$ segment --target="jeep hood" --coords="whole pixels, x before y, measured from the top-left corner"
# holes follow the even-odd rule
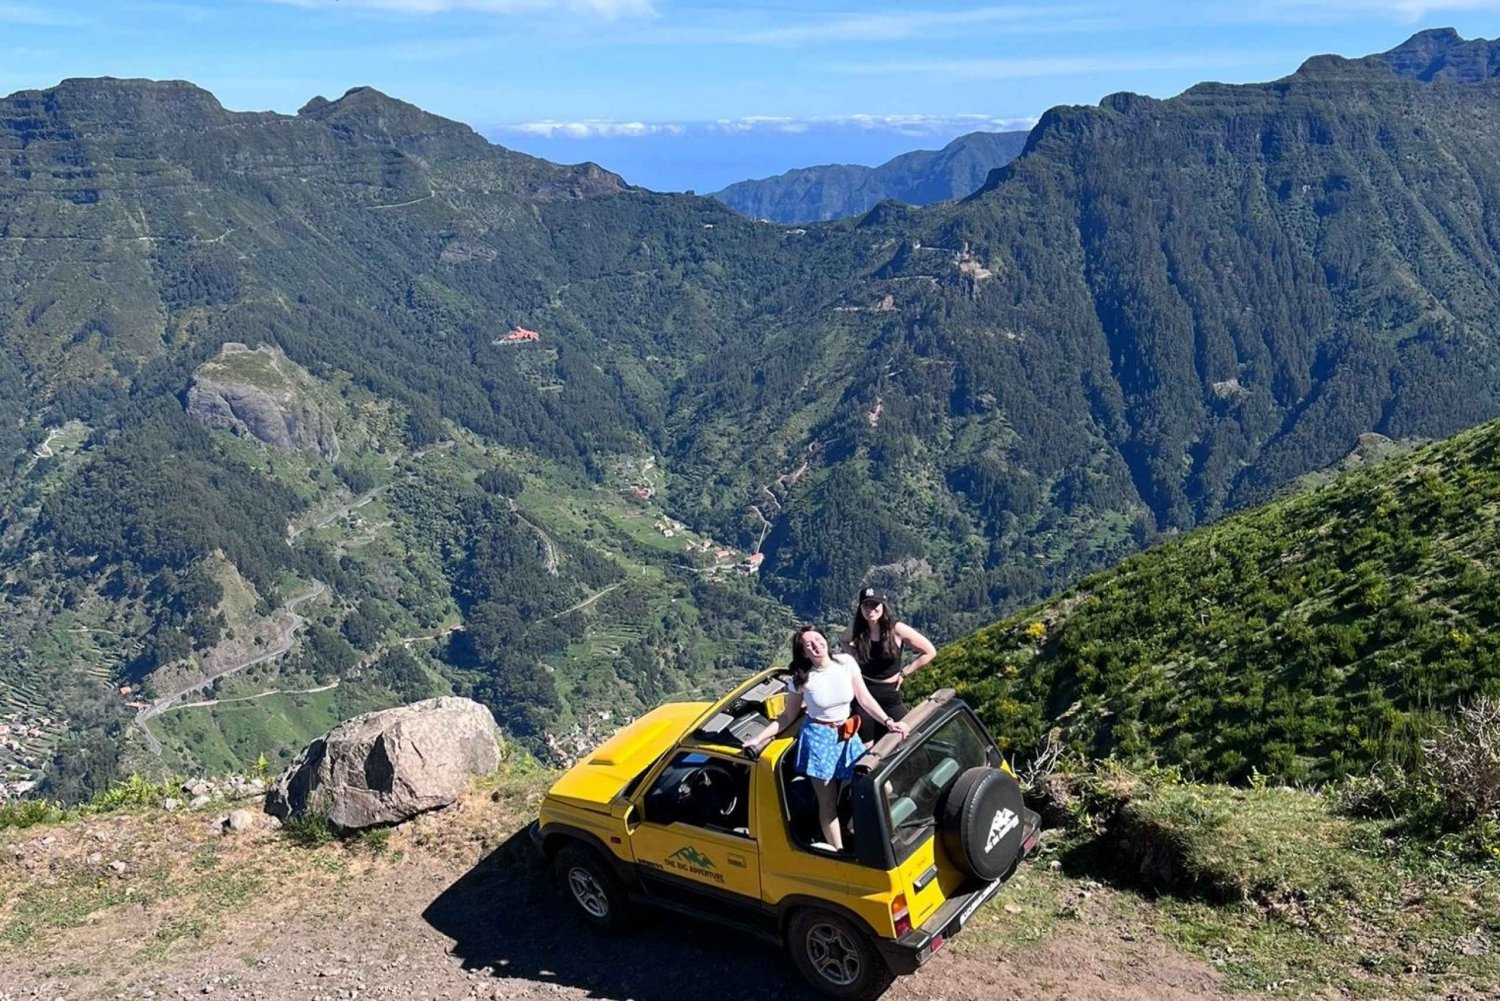
[[[548,798],[588,809],[606,811],[610,803],[628,783],[677,742],[692,724],[700,718],[711,703],[670,703],[657,708],[621,729],[590,754],[566,772],[549,790]]]

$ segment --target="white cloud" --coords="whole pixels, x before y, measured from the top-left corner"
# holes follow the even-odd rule
[[[804,120],[800,121],[794,118],[785,116],[748,116],[736,119],[721,119],[707,125],[709,131],[740,134],[754,132],[764,132],[797,133],[807,131],[808,123]]]
[[[17,24],[38,27],[78,27],[88,23],[87,19],[78,16],[60,12],[54,8],[32,4],[0,2],[0,23]]]
[[[835,71],[861,75],[917,74],[979,80],[1018,79],[1124,71],[1220,69],[1227,67],[1259,64],[1276,56],[1263,53],[1228,53],[1205,50],[1201,52],[1151,55],[1136,57],[1049,57],[1018,59],[958,59],[896,60],[834,66]]]
[[[559,137],[573,139],[596,138],[626,138],[656,135],[681,135],[685,130],[683,126],[670,123],[651,123],[636,121],[620,122],[604,120],[562,121],[544,120],[540,121],[497,126],[493,132],[537,136],[550,139]]]
[[[650,16],[656,13],[653,0],[270,0],[277,3],[307,8],[357,8],[407,15],[435,15],[449,13],[515,14],[558,12],[593,15],[609,19],[637,16]]]
[[[1325,23],[1346,21],[1354,18],[1381,18],[1402,23],[1414,24],[1450,13],[1475,12],[1500,12],[1500,0],[1257,0],[1253,2],[1219,11],[1215,20],[1306,23]]]
[[[702,122],[651,122],[592,119],[579,121],[544,120],[495,126],[485,131],[494,136],[515,135],[570,139],[625,138],[713,133],[728,135],[767,134],[799,134],[840,130],[881,131],[914,136],[951,135],[957,131],[1005,131],[1031,128],[1037,120],[1033,117],[1000,117],[978,114],[921,115],[912,114],[851,114],[803,118],[762,115]]]
[[[1004,131],[1030,128],[1037,122],[1035,118],[1000,117],[978,114],[923,115],[917,114],[851,114],[797,119],[778,116],[751,116],[735,119],[723,119],[707,124],[710,131],[738,134],[758,132],[803,133],[815,130],[851,129],[893,132],[909,135],[925,135],[950,133],[955,129],[974,131]]]

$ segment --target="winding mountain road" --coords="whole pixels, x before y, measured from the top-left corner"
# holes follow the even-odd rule
[[[289,546],[294,545],[297,538],[307,531],[326,527],[338,519],[370,503],[382,493],[390,489],[398,481],[394,481],[374,488],[350,500],[347,504],[339,505],[323,515],[304,525],[294,528],[289,527],[287,542]]]
[[[514,499],[507,497],[506,499],[511,511],[517,518],[535,531],[543,545],[545,552],[543,563],[548,574],[554,577],[558,575],[559,560],[555,545],[545,531],[540,527],[520,513]]]
[[[64,432],[60,429],[53,429],[48,432],[46,439],[35,449],[34,454],[37,458],[52,458],[55,454],[51,447],[51,443]]]
[[[322,581],[314,581],[314,589],[287,601],[284,607],[291,617],[274,647],[161,697],[137,712],[132,722],[143,733],[152,754],[159,758],[163,752],[162,746],[146,724],[186,696],[203,690],[218,680],[262,663],[279,658],[290,651],[295,641],[296,633],[306,625],[306,620],[296,609],[321,595],[328,589]]]

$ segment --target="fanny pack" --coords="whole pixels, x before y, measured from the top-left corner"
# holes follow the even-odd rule
[[[814,720],[815,723],[835,729],[839,741],[847,741],[859,732],[861,721],[859,714],[851,714],[847,719],[837,723],[818,720]]]

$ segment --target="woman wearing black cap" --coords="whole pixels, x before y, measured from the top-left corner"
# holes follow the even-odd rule
[[[912,627],[896,620],[883,593],[871,586],[861,591],[851,626],[842,636],[842,643],[858,663],[870,693],[894,721],[902,719],[908,710],[899,692],[905,678],[927,664],[935,655],[935,649],[928,639]],[[867,745],[886,734],[886,728],[867,716],[862,722],[860,736]],[[917,658],[903,668],[901,662],[903,649],[908,646],[918,653]]]

